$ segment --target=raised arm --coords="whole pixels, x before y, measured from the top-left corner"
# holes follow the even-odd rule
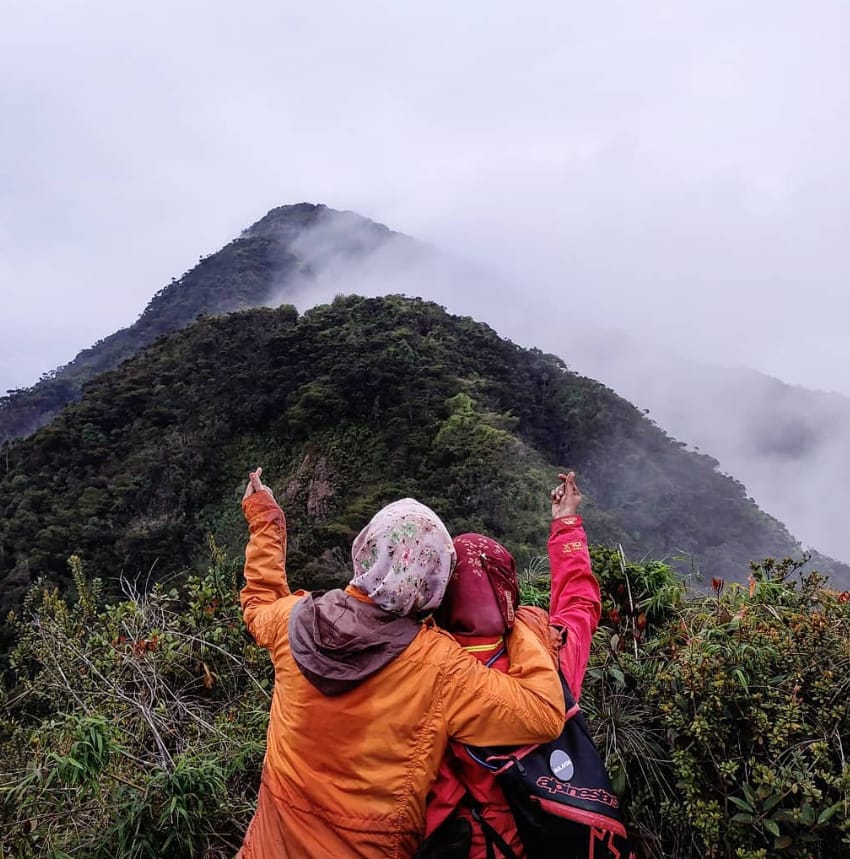
[[[549,653],[536,634],[518,619],[506,640],[510,667],[507,673],[491,669],[457,646],[447,655],[440,694],[450,737],[464,743],[487,746],[538,744],[555,739],[564,727],[564,699],[561,684]]]
[[[246,548],[244,573],[246,584],[239,595],[246,624],[257,643],[264,647],[270,647],[274,641],[279,613],[278,601],[291,595],[286,575],[285,566],[287,533],[285,516],[269,488],[261,483],[261,469],[251,473],[242,503],[243,512],[248,523],[250,535]]]
[[[562,484],[552,493],[552,518],[548,548],[551,576],[550,623],[563,631],[565,639],[559,654],[561,669],[576,700],[580,698],[581,689],[589,655],[592,637],[598,625],[601,611],[601,601],[599,584],[592,571],[586,535],[578,511],[582,495],[575,482],[575,475],[571,472],[566,475],[559,475]]]

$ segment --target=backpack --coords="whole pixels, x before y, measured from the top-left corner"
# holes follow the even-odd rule
[[[613,791],[601,757],[593,742],[583,715],[562,674],[561,679],[567,709],[564,729],[558,738],[548,743],[520,748],[486,748],[466,746],[466,752],[475,761],[495,774],[513,813],[527,859],[633,859],[617,797]],[[484,833],[488,859],[516,859],[515,855],[497,832],[480,815],[468,793],[464,800]],[[462,855],[462,853],[444,854],[431,841],[440,842],[442,829],[451,819],[425,840],[423,856]]]

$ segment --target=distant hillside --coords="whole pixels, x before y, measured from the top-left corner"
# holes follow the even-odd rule
[[[158,336],[190,325],[200,315],[219,314],[263,305],[275,294],[277,304],[284,300],[288,289],[313,283],[317,267],[325,267],[331,259],[341,264],[369,253],[391,238],[403,238],[384,227],[352,213],[333,211],[324,206],[305,203],[276,208],[217,253],[201,259],[197,266],[157,292],[136,323],[107,337],[77,355],[72,361],[46,375],[35,385],[0,397],[0,442],[27,435],[51,420],[65,405],[78,399],[86,382],[150,345]],[[309,230],[320,225],[332,241],[324,248],[297,248],[298,240]],[[410,247],[416,243],[406,238]]]
[[[167,338],[88,385],[84,397],[31,437],[6,445],[0,491],[0,610],[14,607],[37,575],[67,582],[66,557],[80,553],[92,572],[114,582],[120,574],[152,582],[203,562],[208,534],[237,551],[245,536],[237,501],[248,469],[261,463],[288,513],[292,534],[289,563],[295,583],[317,586],[339,581],[347,572],[346,552],[352,537],[380,504],[402,495],[414,495],[438,510],[453,530],[479,529],[506,540],[523,559],[542,551],[546,526],[546,489],[556,468],[575,468],[587,495],[586,519],[593,542],[621,543],[632,558],[687,554],[708,575],[744,580],[749,559],[797,552],[799,547],[781,524],[760,511],[737,482],[716,472],[712,459],[685,451],[612,390],[566,370],[558,359],[518,347],[471,319],[451,316],[434,304],[397,297],[374,299],[348,297],[298,316],[293,307],[250,311],[203,320]],[[821,566],[850,581],[847,568],[820,559]]]
[[[842,559],[850,561],[850,531],[847,527],[847,511],[850,507],[850,400],[846,396],[791,385],[749,369],[714,366],[690,362],[622,334],[598,331],[577,335],[572,342],[571,359],[581,371],[603,381],[639,407],[649,409],[651,418],[675,437],[717,458],[721,469],[741,480],[760,506],[783,521],[803,542]],[[534,341],[545,348],[545,337]]]

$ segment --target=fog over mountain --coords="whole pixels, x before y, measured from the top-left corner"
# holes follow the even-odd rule
[[[350,292],[373,296],[396,292],[438,300],[452,312],[478,317],[518,343],[556,353],[577,370],[603,382],[637,405],[648,410],[652,419],[675,438],[718,459],[720,470],[740,480],[763,509],[780,519],[803,544],[850,561],[850,536],[845,525],[845,511],[850,508],[850,400],[838,394],[815,391],[786,384],[752,370],[693,362],[638,336],[594,324],[583,318],[576,294],[565,288],[563,298],[541,300],[534,284],[513,284],[480,266],[443,253],[398,234],[387,234],[377,243],[369,223],[349,212],[327,218],[299,235],[292,246],[310,274],[299,282],[289,278],[268,298],[271,305],[285,301],[304,309]],[[351,256],[348,248],[370,249],[365,255]]]
[[[722,410],[684,397],[676,354],[695,363],[752,368],[788,383],[850,395],[848,306],[850,186],[850,6],[842,0],[693,4],[667,2],[584,4],[543,0],[530,6],[413,0],[402,7],[387,0],[356,6],[335,0],[306,6],[257,0],[241,4],[153,1],[137,9],[95,1],[65,4],[9,3],[0,32],[0,103],[7,131],[0,138],[0,391],[28,385],[96,340],[130,324],[156,288],[229,240],[259,213],[283,202],[319,200],[366,215],[495,274],[454,276],[443,263],[422,259],[406,288],[493,323],[521,343],[540,343],[643,405],[662,426],[717,456],[771,512],[796,519],[795,533],[848,555],[838,511],[846,504],[845,412],[816,397],[776,415],[753,408],[753,392],[732,382]],[[749,442],[752,427],[770,431],[786,422],[820,427],[796,454],[779,456]],[[370,272],[350,287],[336,284],[339,265],[330,260],[315,300],[339,290],[388,291]],[[388,248],[372,266],[394,281],[402,264]],[[783,478],[803,479],[810,492],[787,492]],[[622,350],[625,331],[638,351]],[[652,369],[640,363],[655,349]]]
[[[373,296],[400,293],[436,300],[451,311],[485,321],[516,342],[557,354],[576,370],[605,383],[643,409],[668,433],[718,460],[720,470],[740,480],[763,509],[782,520],[802,543],[842,559],[850,559],[850,544],[842,518],[850,499],[850,402],[843,396],[791,386],[754,371],[689,361],[667,344],[588,320],[581,291],[565,284],[556,296],[532,278],[513,283],[480,262],[454,255],[352,213],[305,204],[278,208],[242,232],[242,236],[157,293],[137,322],[83,353],[50,381],[0,407],[0,438],[31,432],[77,396],[84,381],[148,345],[157,335],[189,324],[200,313],[219,313],[260,304],[295,303],[301,310],[330,301],[339,293]]]
[[[222,245],[260,213],[284,202],[312,200],[355,211],[488,267],[569,317],[629,331],[695,360],[749,366],[790,382],[850,393],[847,288],[850,260],[846,229],[850,207],[850,5],[840,0],[683,3],[468,2],[283,3],[260,0],[169,3],[157,0],[136,8],[93,0],[68,5],[35,1],[6,3],[0,37],[0,290],[0,384],[25,386],[95,340],[131,323],[154,289]]]
[[[651,417],[670,434],[719,459],[721,469],[741,480],[761,507],[784,522],[803,543],[840,558],[850,559],[850,535],[847,528],[847,512],[850,508],[850,399],[834,392],[816,391],[786,383],[746,368],[723,367],[685,360],[621,333],[619,347],[607,348],[616,342],[617,337],[584,336],[574,365],[578,370],[605,382],[635,404],[648,410]]]

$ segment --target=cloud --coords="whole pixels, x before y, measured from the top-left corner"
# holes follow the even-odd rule
[[[4,283],[24,284],[27,294],[8,304],[1,335],[13,324],[35,331],[45,306],[74,331],[81,347],[131,321],[157,289],[274,205],[306,199],[355,210],[495,268],[536,294],[572,300],[568,311],[601,321],[621,319],[700,358],[722,357],[814,385],[850,387],[834,366],[849,356],[840,320],[848,310],[844,290],[850,266],[843,236],[850,198],[846,152],[850,143],[849,7],[841,2],[770,4],[532,4],[417,2],[319,3],[301,7],[255,0],[244,4],[154,2],[134,11],[97,1],[65,7],[41,2],[10,4],[0,36],[0,106],[10,132],[0,140],[0,246]],[[42,367],[68,360],[64,345],[45,342]],[[801,345],[792,358],[782,342],[791,335]]]

